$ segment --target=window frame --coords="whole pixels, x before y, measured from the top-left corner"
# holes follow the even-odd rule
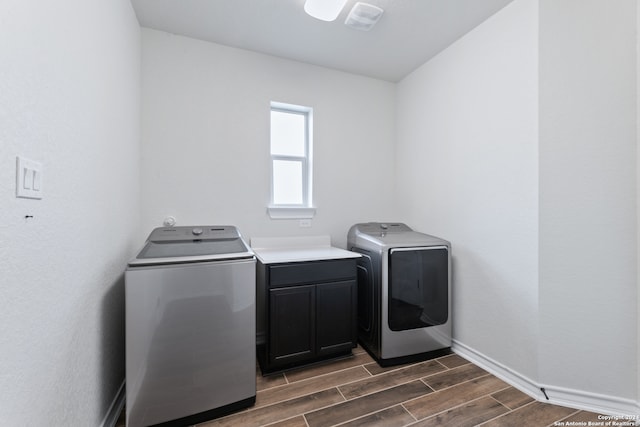
[[[309,107],[279,102],[270,102],[269,119],[269,129],[271,129],[271,115],[273,111],[283,113],[300,115],[304,117],[304,155],[302,156],[275,154],[271,154],[271,132],[269,132],[270,185],[270,203],[268,207],[269,213],[272,218],[312,218],[316,212],[313,206],[312,176],[313,164],[312,158],[313,148],[313,109]],[[298,204],[276,204],[274,201],[274,167],[275,161],[287,161],[300,162],[302,169],[302,203]]]

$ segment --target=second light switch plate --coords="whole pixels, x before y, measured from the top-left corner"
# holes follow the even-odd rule
[[[42,173],[42,164],[38,162],[18,156],[16,163],[16,197],[23,198],[42,199],[43,178]]]

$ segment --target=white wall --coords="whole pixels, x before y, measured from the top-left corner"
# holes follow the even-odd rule
[[[629,414],[637,408],[638,391],[637,192],[637,1],[601,1],[516,0],[398,84],[397,194],[406,221],[427,232],[451,239],[454,250],[454,337],[459,347],[534,392],[537,386],[545,387],[552,402]]]
[[[390,83],[143,28],[142,93],[143,168],[142,173],[143,203],[143,228],[146,234],[160,225],[167,214],[175,216],[179,224],[232,224],[238,226],[245,237],[302,234],[331,234],[334,245],[345,246],[347,230],[354,222],[389,219],[393,211],[394,143],[394,106],[395,86]],[[270,196],[269,161],[269,114],[270,100],[309,106],[314,109],[314,204],[318,210],[310,228],[300,228],[295,220],[270,220],[266,211]]]
[[[0,425],[99,426],[124,379],[124,293],[122,275],[125,264],[139,243],[139,128],[140,30],[128,0],[94,2],[67,0],[52,2],[26,0],[0,2],[0,193],[0,404]],[[15,198],[16,159],[17,154],[44,163],[44,198],[40,201]]]
[[[640,243],[640,145],[640,6],[636,3],[636,196],[635,200],[636,216],[636,245]],[[636,329],[636,387],[636,407],[639,414],[640,412],[640,290],[638,287],[640,283],[640,248],[636,246]]]
[[[637,399],[637,314],[636,119],[636,0],[605,1],[601,0],[571,1],[540,0],[540,354],[540,381],[561,399],[564,394],[613,396],[621,403],[626,399]]]
[[[454,339],[462,346],[520,373],[527,380],[537,376],[538,300],[537,130],[537,4],[527,0],[516,0],[399,83],[397,105],[397,189],[401,218],[418,230],[451,240],[453,250],[453,291]]]

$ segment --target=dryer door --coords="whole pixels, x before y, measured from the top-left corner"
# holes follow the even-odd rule
[[[389,254],[388,293],[388,326],[393,331],[400,331],[440,325],[446,323],[448,318],[448,250],[446,246],[432,246],[434,247],[395,248],[390,250]]]

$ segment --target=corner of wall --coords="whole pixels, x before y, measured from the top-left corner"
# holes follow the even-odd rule
[[[637,260],[636,265],[636,275],[637,309],[636,313],[637,343],[637,360],[636,365],[637,383],[636,406],[640,414],[640,289],[638,286],[640,283],[640,4],[636,1],[636,89],[635,93],[636,99],[636,206],[637,226],[636,249]]]
[[[638,249],[639,233],[638,203],[637,24],[637,2],[633,0],[574,2],[540,0],[540,344],[540,381],[557,401],[575,407],[586,406],[595,411],[626,413],[635,411],[640,394],[638,310],[640,302],[638,292]],[[601,316],[588,308],[603,307],[603,301],[609,307],[617,307]]]

